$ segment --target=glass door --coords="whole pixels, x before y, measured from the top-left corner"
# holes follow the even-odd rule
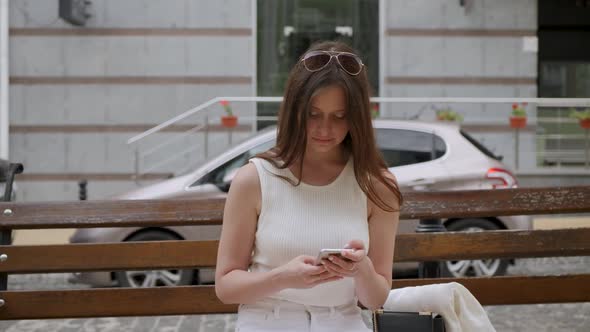
[[[378,84],[379,27],[378,0],[257,0],[257,92],[259,96],[282,96],[289,71],[303,52],[314,42],[322,40],[342,40],[359,51],[367,68],[373,91],[377,92],[379,88]],[[257,108],[258,116],[275,116],[278,111],[278,104],[261,104]],[[274,121],[258,121],[258,129],[274,123]]]

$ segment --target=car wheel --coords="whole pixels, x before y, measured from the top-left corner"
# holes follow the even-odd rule
[[[487,277],[503,275],[505,274],[510,261],[506,259],[483,259],[479,260],[444,261],[441,265],[441,272],[442,276],[459,278],[466,277]],[[501,229],[495,224],[489,220],[481,219],[462,219],[451,223],[446,227],[448,231],[463,232],[474,232],[490,230],[496,230]]]
[[[135,288],[142,287],[173,286],[190,285],[193,281],[198,273],[198,271],[189,269],[178,269],[174,270],[156,270],[134,271],[119,271],[115,272],[115,277],[120,287],[131,287]],[[174,235],[163,231],[151,230],[147,230],[136,234],[125,241],[151,241],[178,240],[180,239]]]

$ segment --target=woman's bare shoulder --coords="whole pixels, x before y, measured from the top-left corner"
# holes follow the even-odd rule
[[[241,190],[260,190],[260,184],[258,172],[255,165],[250,162],[240,168],[232,181],[232,187],[237,187]]]

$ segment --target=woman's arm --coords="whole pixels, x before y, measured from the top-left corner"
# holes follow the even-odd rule
[[[224,209],[222,230],[218,250],[215,281],[215,288],[218,298],[225,303],[244,303],[277,291],[281,288],[276,283],[275,276],[271,273],[252,273],[246,272],[250,263],[261,198],[261,190],[255,165],[249,163],[240,169],[232,181]]]
[[[341,278],[328,273],[323,266],[314,266],[314,257],[308,256],[299,256],[284,265],[267,272],[248,272],[253,248],[258,217],[261,205],[261,190],[257,171],[254,164],[247,164],[239,170],[232,182],[226,201],[224,210],[222,231],[218,249],[215,283],[216,296],[224,303],[251,303],[286,288],[309,288],[321,283],[332,281]]]
[[[392,269],[395,238],[399,221],[399,212],[389,212],[383,210],[369,200],[369,227],[370,249],[367,257],[359,262],[358,271],[355,276],[356,294],[360,302],[369,309],[376,309],[382,307],[388,297],[392,284]],[[379,196],[399,211],[399,203],[397,198],[386,186],[379,182],[374,184]],[[396,179],[390,172],[386,172],[386,177],[391,180],[397,183]]]

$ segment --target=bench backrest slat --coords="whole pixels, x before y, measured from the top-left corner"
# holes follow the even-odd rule
[[[61,245],[0,246],[0,252],[7,254],[9,259],[0,265],[0,272],[21,273],[94,271],[98,270],[107,271],[130,269],[215,267],[218,241],[156,241],[152,242],[102,243]],[[565,256],[577,256],[590,255],[590,228],[575,229],[544,230],[526,231],[496,231],[467,233],[455,232],[443,233],[401,234],[397,236],[394,254],[394,262],[495,258],[511,258]],[[88,257],[92,257],[92,264],[89,264]]]
[[[8,291],[0,293],[7,304],[0,310],[0,320],[66,318],[136,316],[228,313],[237,312],[237,305],[223,305],[216,297],[213,286],[185,286],[179,287],[74,290],[58,291]],[[413,279],[392,281],[395,288],[456,281],[466,286],[483,305],[545,303],[590,302],[590,274],[571,276],[514,277],[453,279]]]
[[[97,227],[143,227],[148,223],[153,226],[172,225],[213,225],[221,223],[224,199],[212,199],[210,200],[128,200],[38,203],[0,203],[0,212],[11,208],[12,214],[0,214],[0,228],[30,229]],[[557,213],[565,213],[590,212],[590,185],[580,187],[546,188],[526,188],[480,191],[415,192],[404,194],[405,200],[400,215],[402,219],[444,218],[451,217],[479,217]]]

